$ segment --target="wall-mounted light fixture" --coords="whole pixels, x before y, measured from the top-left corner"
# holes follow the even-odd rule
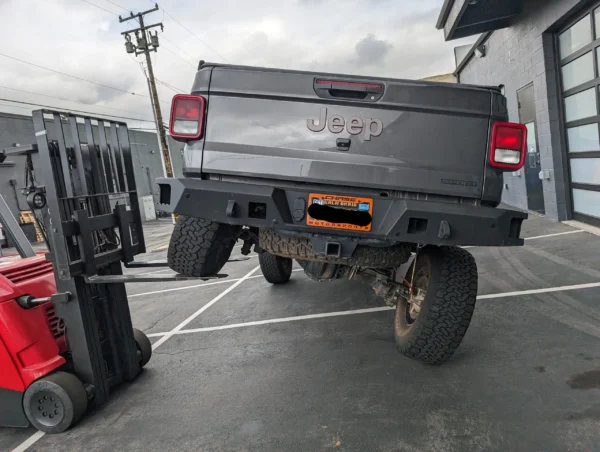
[[[482,58],[485,57],[486,53],[486,48],[484,44],[482,44],[477,47],[476,48],[474,52],[475,54],[478,58]]]

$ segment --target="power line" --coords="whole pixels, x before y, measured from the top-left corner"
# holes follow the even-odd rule
[[[117,16],[119,15],[109,10],[97,5],[86,0],[81,0],[81,1],[97,8],[104,11],[114,15]]]
[[[177,93],[185,92],[184,91],[171,85],[167,83],[157,79],[157,81],[166,87]],[[196,60],[176,44],[164,36],[161,37],[193,60]],[[82,1],[104,11],[108,12],[118,17],[121,17],[115,13],[92,3],[87,0],[80,0]],[[107,2],[125,11],[130,11],[118,4],[110,0],[104,0]],[[173,52],[172,53],[180,58],[185,62],[191,66],[195,67],[186,60],[181,57]],[[62,98],[54,97],[55,99],[78,103],[67,99]],[[156,63],[157,53],[155,56],[155,65]],[[3,87],[10,90],[14,88]],[[168,103],[159,99],[163,103]],[[19,91],[28,92],[21,90],[16,90]],[[51,98],[54,96],[46,96]],[[29,93],[32,94],[36,94],[38,93]],[[107,107],[100,107],[103,108],[109,108]],[[162,13],[165,13],[164,9]],[[121,111],[127,111],[126,109]],[[83,104],[86,105],[91,105],[89,104]],[[43,94],[38,94],[43,96]],[[140,21],[136,19],[138,22]]]
[[[163,39],[168,42],[180,51],[187,56],[193,61],[197,61],[197,59],[193,57],[186,52],[170,40],[164,36],[164,32],[161,36],[162,38]]]
[[[174,21],[206,47],[217,55],[226,62],[230,63],[230,62],[217,51],[211,47],[201,39],[194,33],[180,22],[176,19],[167,11],[163,8],[162,8],[165,14],[167,15]],[[150,2],[154,4],[154,0],[147,0]]]
[[[104,0],[107,2],[125,11],[130,11],[129,9],[125,8],[120,5],[116,3],[111,0]]]
[[[147,120],[122,116],[111,115],[100,113],[96,113],[87,111],[71,109],[67,109],[66,112],[72,112],[83,113],[96,116],[99,115],[109,118],[113,118],[133,120],[143,122],[149,122],[154,123],[154,120]],[[60,109],[65,110],[64,108],[36,103],[32,103],[28,102],[11,100],[11,99],[0,98],[0,101],[4,101],[11,102],[19,104],[28,105],[47,108],[56,109]],[[26,108],[10,105],[9,106],[17,108]]]
[[[172,84],[165,82],[161,80],[158,80],[162,83],[181,92],[187,91],[186,90],[179,88]]]
[[[62,75],[99,86],[117,91],[135,96],[146,98],[149,98],[149,96],[142,95],[119,88],[89,80],[73,75],[62,72],[43,66],[20,59],[6,54],[0,53],[0,55],[13,60],[29,65]],[[162,100],[160,101],[170,106],[170,103]]]
[[[179,55],[163,45],[163,49],[168,51],[170,53],[177,57],[187,64],[194,68],[196,68],[196,66],[195,66]]]
[[[162,81],[155,77],[155,80],[169,89],[177,93],[182,93],[185,91],[181,89],[174,87],[174,86]]]
[[[222,55],[216,50],[214,49],[201,39],[195,34],[190,30],[182,24],[169,13],[165,10],[165,14],[167,15],[178,24],[194,37],[201,43],[206,47],[213,52],[223,60],[228,63],[230,62]]]
[[[17,108],[22,109],[31,110],[30,107],[23,107],[15,105],[8,104],[4,103],[0,103],[0,105],[7,106],[13,108]]]
[[[13,60],[49,71],[68,77],[103,87],[140,97],[149,98],[149,96],[142,95],[122,89],[115,87],[92,81],[76,76],[62,72],[20,59],[15,57],[0,53],[0,55]]]
[[[171,87],[166,84],[155,78],[156,81],[160,84],[171,90],[176,93],[179,94],[182,92]]]
[[[129,110],[125,110],[112,107],[109,107],[92,104],[82,102],[74,101],[70,99],[54,96],[52,96],[45,94],[33,92],[20,89],[8,87],[1,85],[0,84],[0,88],[5,89],[21,92],[34,95],[46,97],[59,100],[75,103],[77,104],[91,106],[97,108],[101,108],[124,112],[128,113],[132,113],[136,114],[136,112]]]
[[[124,11],[131,12],[129,13],[133,12],[129,9],[125,8],[122,6],[110,0],[104,0],[107,2],[119,8]],[[138,23],[140,22],[136,19],[134,20],[138,21]]]
[[[132,18],[137,17],[139,28],[130,29],[120,34],[125,35],[126,43],[125,45],[127,53],[138,55],[145,54],[148,76],[147,81],[154,113],[155,121],[158,130],[159,144],[162,152],[165,176],[170,177],[174,176],[172,164],[163,123],[163,119],[158,94],[150,52],[157,52],[159,45],[158,34],[157,30],[153,36],[151,28],[160,27],[163,31],[163,26],[162,22],[150,25],[145,25],[143,16],[159,10],[158,4],[154,4],[154,8],[135,14],[131,13],[129,18],[119,18],[120,23],[126,22]],[[135,34],[137,43],[137,46],[132,43],[130,34]]]

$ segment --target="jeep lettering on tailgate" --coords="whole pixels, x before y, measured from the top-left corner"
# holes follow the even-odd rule
[[[370,118],[362,119],[358,117],[351,117],[347,120],[342,116],[337,114],[331,115],[327,120],[327,108],[321,108],[320,115],[318,120],[312,119],[307,119],[307,125],[308,129],[314,132],[320,132],[324,130],[326,125],[331,133],[340,133],[345,129],[350,135],[357,135],[364,131],[364,140],[369,141],[372,136],[379,136],[382,132],[383,128],[383,124],[381,120],[374,118]]]

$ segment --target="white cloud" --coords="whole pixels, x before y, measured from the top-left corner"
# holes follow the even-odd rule
[[[191,86],[198,60],[223,61],[222,57],[232,63],[283,68],[406,78],[417,78],[452,71],[454,67],[452,47],[465,42],[444,43],[442,32],[435,30],[434,24],[443,0],[285,0],[264,0],[257,2],[242,0],[225,0],[207,3],[194,0],[165,0],[158,3],[198,37],[193,36],[161,11],[146,16],[147,23],[164,22],[165,32],[158,54],[152,54],[157,78],[186,91]],[[146,81],[135,58],[125,53],[122,31],[136,25],[135,20],[121,25],[117,17],[80,0],[54,0],[50,2],[21,0],[0,3],[0,39],[5,44],[0,52],[56,70],[146,96],[148,92]],[[0,88],[0,97],[68,108],[152,118],[149,99],[105,88],[36,68],[0,56],[0,85],[134,112],[126,113],[85,106]],[[137,11],[153,8],[149,0],[117,0],[116,3]],[[88,0],[100,7],[125,16],[127,12],[104,0]],[[175,92],[159,84],[160,97],[167,103]],[[0,110],[27,114],[29,110],[17,109],[0,104]],[[168,114],[167,105],[162,104],[164,114]]]

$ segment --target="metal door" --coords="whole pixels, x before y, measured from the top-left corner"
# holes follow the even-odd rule
[[[537,142],[534,93],[534,85],[530,84],[517,93],[518,98],[520,122],[526,125],[528,132],[527,147],[527,151],[524,168],[528,202],[528,209],[534,211],[545,214],[543,186],[540,176],[541,169],[539,148]]]

